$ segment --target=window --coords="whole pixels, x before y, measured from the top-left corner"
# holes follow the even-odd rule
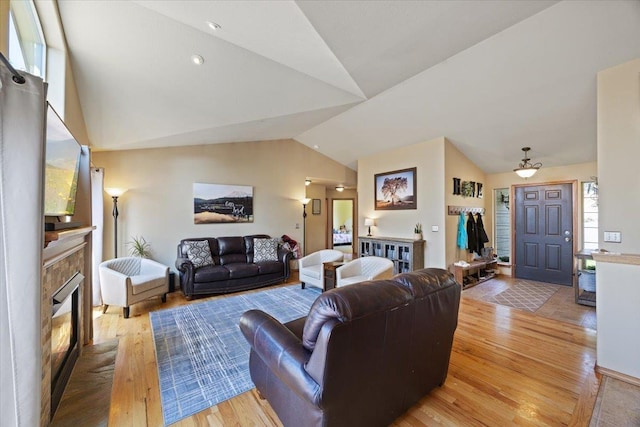
[[[584,182],[582,184],[582,206],[583,238],[583,249],[593,250],[598,249],[598,187],[597,180]]]
[[[498,261],[501,262],[510,263],[511,233],[509,195],[509,188],[500,188],[494,190],[494,213],[495,235],[495,251],[498,257]]]
[[[35,8],[33,1],[29,0],[11,0],[10,4],[9,21],[9,60],[15,68],[23,70],[43,78],[45,77],[45,68],[46,46],[42,30]]]

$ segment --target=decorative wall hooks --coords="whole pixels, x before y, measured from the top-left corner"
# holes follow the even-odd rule
[[[448,215],[458,215],[461,213],[470,213],[474,214],[478,213],[483,214],[485,213],[485,208],[479,207],[457,206],[448,205]]]

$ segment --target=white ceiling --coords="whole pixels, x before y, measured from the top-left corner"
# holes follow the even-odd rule
[[[486,173],[510,171],[522,159],[522,146],[532,146],[531,157],[549,167],[596,160],[596,72],[640,56],[640,1],[545,1],[541,0],[453,1],[147,1],[57,0],[89,135],[94,151],[293,138],[354,169],[359,158],[394,147],[446,136]],[[200,67],[191,63],[191,55],[200,54],[206,61]],[[216,22],[222,27],[214,32],[205,21]]]

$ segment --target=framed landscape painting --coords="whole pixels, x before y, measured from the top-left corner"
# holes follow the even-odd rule
[[[194,205],[194,224],[229,223],[249,223],[253,222],[253,187],[249,186],[193,183]]]
[[[375,210],[393,210],[416,209],[416,167],[377,174],[375,174],[374,181],[374,190]]]

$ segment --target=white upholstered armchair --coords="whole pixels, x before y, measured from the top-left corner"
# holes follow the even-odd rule
[[[390,279],[393,275],[394,262],[386,258],[371,256],[358,258],[336,269],[336,287],[344,286],[369,280]]]
[[[99,266],[100,285],[104,307],[103,314],[110,304],[123,307],[123,317],[128,319],[130,305],[154,296],[161,296],[162,302],[166,302],[166,295],[169,289],[169,267],[152,260],[136,257],[122,257],[103,262]]]
[[[331,249],[324,249],[311,254],[299,259],[299,279],[301,282],[301,286],[304,290],[306,284],[321,288],[324,288],[324,274],[323,263],[328,262],[338,262],[343,260],[344,254],[343,252]]]

